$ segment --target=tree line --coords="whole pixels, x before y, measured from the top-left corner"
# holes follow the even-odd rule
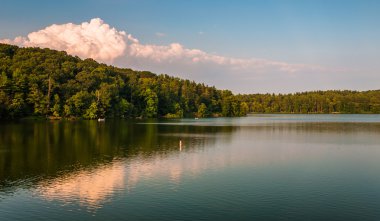
[[[15,119],[27,117],[77,118],[94,119],[101,117],[126,118],[138,117],[145,118],[165,117],[170,118],[195,117],[245,116],[248,112],[266,113],[380,113],[380,91],[368,91],[364,92],[350,91],[318,91],[283,95],[269,94],[234,95],[230,90],[221,90],[199,83],[162,74],[158,75],[147,71],[137,71],[125,68],[119,68],[99,63],[91,59],[82,59],[69,55],[65,52],[38,48],[22,48],[12,45],[0,44],[0,119]]]
[[[333,90],[327,91],[317,91],[289,94],[262,94],[242,95],[238,95],[238,99],[248,104],[249,108],[249,112],[258,113],[285,113],[308,114],[328,114],[332,113],[353,114],[380,114],[380,90],[363,91],[363,92],[344,90],[345,91]]]
[[[147,71],[136,71],[125,68],[119,68],[99,63],[91,59],[82,59],[69,55],[65,52],[48,49],[32,48],[21,48],[12,45],[0,44],[0,119],[14,119],[26,117],[55,117],[95,119],[101,117],[129,118],[134,117],[149,118],[164,117],[171,118],[194,117],[245,116],[248,111],[248,105],[233,95],[231,91],[221,90],[191,81],[168,76],[163,74],[157,75]]]

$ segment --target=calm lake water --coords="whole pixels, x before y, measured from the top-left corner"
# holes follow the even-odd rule
[[[133,220],[369,220],[380,220],[380,115],[253,115],[241,118],[193,119],[146,121],[116,120],[63,122],[36,121],[0,122],[0,220]]]

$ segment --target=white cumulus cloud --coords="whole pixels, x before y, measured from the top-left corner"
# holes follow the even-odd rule
[[[122,55],[126,48],[126,40],[127,36],[124,31],[119,31],[114,28],[112,28],[102,20],[98,18],[94,18],[89,22],[84,22],[78,25],[73,23],[61,24],[54,24],[45,28],[45,29],[30,33],[27,37],[17,37],[12,40],[8,39],[0,40],[0,42],[19,45],[20,46],[46,47],[58,50],[63,50],[73,55],[76,55],[82,58],[87,58],[89,57],[102,62],[111,62],[116,58]]]
[[[12,40],[8,39],[0,40],[0,42],[14,44],[21,46],[46,47],[58,50],[64,50],[70,54],[85,58],[89,57],[102,62],[112,64],[115,59],[123,56],[127,59],[143,62],[152,63],[181,63],[187,65],[210,65],[223,66],[232,70],[260,71],[273,70],[292,73],[308,69],[316,69],[320,68],[316,66],[297,64],[290,64],[283,62],[252,58],[246,59],[227,57],[208,53],[198,49],[189,49],[178,43],[174,43],[167,45],[162,45],[142,44],[130,34],[128,34],[124,31],[119,31],[107,24],[101,18],[95,18],[88,22],[84,22],[80,24],[66,23],[68,24],[54,24],[38,31],[30,33],[27,37],[19,36]],[[157,34],[162,36],[162,32]]]

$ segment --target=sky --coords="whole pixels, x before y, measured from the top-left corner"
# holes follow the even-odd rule
[[[46,47],[58,50],[65,50],[70,54],[85,58],[91,57],[97,61],[120,67],[151,71],[158,74],[162,73],[192,80],[222,89],[228,89],[236,93],[290,93],[304,91],[339,89],[363,90],[380,89],[380,2],[376,0],[265,0],[190,0],[186,1],[174,0],[77,0],[54,1],[46,0],[2,0],[0,10],[0,42],[14,44],[25,47]]]

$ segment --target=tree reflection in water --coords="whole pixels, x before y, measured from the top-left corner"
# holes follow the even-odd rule
[[[166,177],[174,183],[178,183],[184,171],[189,171],[193,174],[197,174],[202,168],[202,162],[209,162],[205,159],[198,159],[194,152],[203,150],[214,145],[220,134],[228,134],[218,142],[228,142],[228,137],[234,129],[230,127],[196,127],[189,125],[175,126],[155,124],[155,120],[144,124],[132,122],[108,120],[105,124],[93,121],[57,122],[29,122],[7,123],[0,126],[0,144],[1,148],[0,159],[0,191],[5,189],[9,192],[18,188],[34,187],[36,192],[48,200],[58,200],[66,203],[78,201],[90,208],[96,208],[116,191],[126,189],[131,190],[142,179],[148,179],[158,175]],[[185,160],[179,150],[179,140],[182,141],[183,154],[193,155]]]

